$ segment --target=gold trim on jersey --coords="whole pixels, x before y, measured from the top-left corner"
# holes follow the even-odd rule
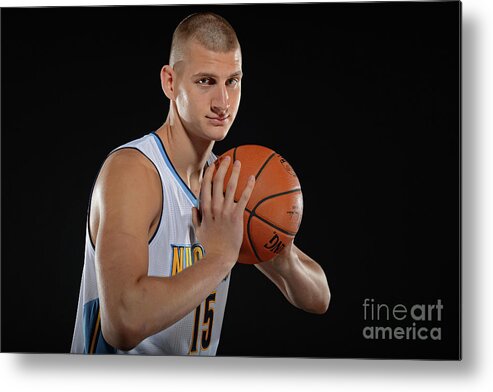
[[[172,250],[171,276],[174,276],[181,272],[185,269],[193,265],[194,263],[202,258],[204,254],[204,251],[201,245],[197,243],[192,245],[177,245],[171,244]]]
[[[99,330],[100,322],[100,310],[98,310],[98,314],[94,329],[93,334],[93,336],[91,340],[91,346],[90,344],[89,354],[94,354],[94,351],[96,346],[97,338]]]

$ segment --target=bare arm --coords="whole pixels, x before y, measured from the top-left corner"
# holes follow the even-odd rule
[[[243,224],[242,220],[244,207],[253,187],[253,183],[246,189],[242,200],[234,205],[227,204],[223,195],[212,195],[212,170],[208,170],[204,176],[201,203],[204,209],[200,223],[196,210],[194,214],[194,223],[197,227],[197,234],[206,252],[205,257],[173,277],[151,277],[147,275],[148,265],[148,243],[154,223],[161,212],[161,195],[159,178],[155,170],[140,153],[130,150],[123,150],[112,155],[104,166],[96,184],[91,211],[97,214],[98,223],[93,235],[96,242],[96,269],[101,308],[101,323],[103,335],[108,343],[117,348],[128,350],[134,347],[143,339],[168,327],[197,307],[228,273],[235,263],[241,242]],[[221,175],[214,178],[214,189],[222,189],[222,183],[227,165],[223,164]],[[232,244],[224,249],[216,238]],[[212,220],[212,204],[216,215]]]
[[[271,261],[256,264],[256,267],[266,275],[280,290],[291,304],[305,311],[318,314],[322,314],[326,312],[328,308],[330,300],[330,291],[325,274],[321,267],[311,258],[293,244],[283,248],[283,251]]]

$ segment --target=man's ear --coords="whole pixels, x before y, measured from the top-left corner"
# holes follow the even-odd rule
[[[173,69],[170,65],[166,65],[162,67],[160,75],[161,79],[161,85],[164,93],[171,102],[175,100],[174,88],[174,84],[176,75]]]

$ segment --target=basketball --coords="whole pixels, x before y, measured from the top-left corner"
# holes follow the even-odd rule
[[[244,212],[244,232],[238,262],[245,264],[255,264],[271,260],[287,245],[293,241],[301,223],[303,208],[303,201],[300,183],[295,172],[289,163],[280,155],[267,147],[256,145],[242,145],[227,151],[219,157],[215,164],[219,164],[224,157],[230,155],[231,163],[225,176],[224,183],[224,192],[232,171],[232,163],[236,160],[241,161],[241,170],[235,195],[235,202],[239,199],[246,185],[249,176],[254,175],[256,179],[255,187]]]

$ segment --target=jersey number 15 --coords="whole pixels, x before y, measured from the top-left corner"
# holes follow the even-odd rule
[[[195,309],[194,324],[192,334],[192,339],[190,349],[190,354],[196,353],[198,350],[198,341],[200,336],[200,342],[202,350],[207,350],[211,342],[213,324],[214,316],[214,311],[213,304],[215,303],[216,295],[216,291],[213,291],[205,300],[202,304],[201,304]],[[199,327],[201,312],[202,305],[204,306],[203,319],[202,323],[201,334],[199,332]]]

